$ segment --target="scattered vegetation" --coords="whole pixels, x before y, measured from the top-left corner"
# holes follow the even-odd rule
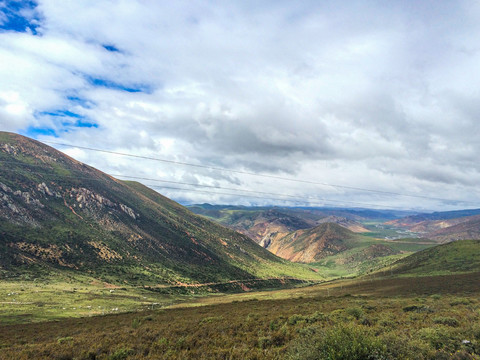
[[[418,278],[380,278],[361,281],[345,280],[304,288],[270,292],[220,296],[191,300],[192,307],[153,310],[40,323],[0,325],[0,359],[160,359],[426,359],[478,359],[480,355],[480,273]]]

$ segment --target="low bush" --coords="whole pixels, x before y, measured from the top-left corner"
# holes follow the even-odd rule
[[[366,360],[383,359],[386,354],[386,346],[371,332],[354,325],[345,325],[341,324],[329,329],[313,328],[304,332],[301,337],[293,341],[286,358],[291,359],[313,360],[317,359],[340,360]]]
[[[459,326],[459,322],[457,319],[450,317],[437,317],[433,319],[433,322],[437,324],[440,324],[453,327],[457,327]]]

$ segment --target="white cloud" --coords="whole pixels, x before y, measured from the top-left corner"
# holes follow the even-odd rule
[[[65,1],[40,0],[36,13],[26,9],[28,18],[38,17],[37,35],[9,31],[0,33],[0,121],[4,130],[25,132],[29,127],[52,128],[64,142],[180,161],[356,187],[461,200],[480,200],[475,184],[480,177],[477,155],[480,150],[478,97],[480,80],[478,39],[480,34],[480,10],[473,2],[417,3],[368,1],[328,2],[216,2],[153,2],[118,0]],[[443,208],[442,202],[411,197],[391,196],[351,190],[276,180],[190,167],[69,150],[70,154],[107,171],[158,177],[231,187],[238,186],[305,197],[318,193],[337,201],[346,200],[395,206]],[[269,202],[232,196],[181,192],[171,189],[164,192],[178,199],[200,201]],[[98,127],[74,127],[75,117],[66,122],[57,115],[45,114],[56,111],[70,111]]]

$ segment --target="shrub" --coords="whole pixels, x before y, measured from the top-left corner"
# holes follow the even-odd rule
[[[293,325],[297,324],[297,323],[305,320],[305,318],[301,315],[297,314],[293,314],[288,318],[287,322],[289,325]]]
[[[450,317],[437,317],[433,319],[433,322],[437,324],[440,324],[448,326],[455,327],[459,326],[459,322],[457,319]]]
[[[450,303],[451,306],[464,305],[470,305],[471,303],[470,299],[458,298],[453,300]]]
[[[317,359],[340,360],[367,360],[382,359],[386,354],[386,348],[379,339],[375,337],[373,333],[369,331],[354,325],[338,325],[328,330],[315,328],[304,331],[302,336],[293,342],[290,347],[288,353],[287,358],[292,359],[312,360]]]
[[[321,321],[325,321],[328,320],[328,316],[321,312],[318,311],[306,317],[305,320],[308,323],[313,323]]]
[[[133,329],[137,329],[141,324],[141,320],[140,318],[136,318],[132,320],[132,327]]]
[[[358,320],[359,319],[361,318],[363,314],[363,310],[361,308],[357,307],[346,308],[346,313],[351,316]]]
[[[57,342],[60,344],[73,341],[73,337],[67,336],[69,337],[65,337],[59,338],[58,337]]]
[[[455,350],[455,347],[450,338],[448,333],[446,332],[444,328],[423,328],[418,331],[419,338],[429,343],[434,348],[438,350],[443,349]]]
[[[222,321],[223,320],[223,316],[210,316],[212,317],[207,317],[202,319],[200,322],[202,324],[206,323],[210,323],[218,321]]]
[[[423,306],[418,306],[414,305],[412,306],[408,306],[403,308],[403,311],[405,312],[409,312],[426,313],[430,313],[434,312],[430,307],[422,305]]]
[[[272,341],[270,337],[260,337],[258,340],[258,344],[259,348],[264,349],[271,346],[272,345]]]
[[[117,350],[111,355],[110,354],[109,360],[126,360],[129,355],[133,354],[133,349],[121,348]]]

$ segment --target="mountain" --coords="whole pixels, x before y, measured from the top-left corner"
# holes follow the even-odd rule
[[[428,234],[428,238],[436,241],[441,243],[451,241],[468,239],[475,240],[480,240],[480,216],[472,216],[470,217],[462,218],[457,220],[462,220],[456,224],[440,229]]]
[[[311,228],[323,223],[335,223],[352,231],[357,232],[369,232],[362,224],[352,219],[361,217],[349,214],[342,210],[333,211],[329,209],[324,212],[320,209],[282,208],[237,207],[229,206],[217,206],[206,204],[189,206],[189,209],[196,213],[207,217],[219,223],[248,236],[264,247],[269,248],[270,244],[296,230]]]
[[[334,255],[344,251],[350,248],[350,241],[355,240],[356,236],[353,232],[335,223],[324,223],[315,227],[303,230],[297,230],[277,240],[271,242],[268,249],[275,254],[281,257],[292,261],[308,263],[318,261],[328,256]]]
[[[480,209],[470,209],[466,210],[462,210],[441,212],[425,213],[413,215],[408,216],[393,220],[388,222],[388,224],[394,224],[400,226],[405,226],[405,227],[417,224],[425,221],[444,220],[455,219],[477,215],[480,215]]]
[[[332,276],[346,276],[376,268],[387,262],[393,261],[392,256],[405,256],[409,253],[424,248],[426,244],[414,244],[410,241],[394,243],[378,239],[377,235],[362,225],[359,221],[376,222],[391,218],[395,213],[387,210],[383,211],[370,211],[366,209],[333,209],[329,208],[239,207],[235,206],[202,204],[189,206],[191,210],[215,221],[247,235],[276,255],[294,262],[307,263],[316,263],[322,273]],[[412,214],[407,212],[398,212],[397,215]]]
[[[194,214],[179,204],[138,183],[120,181],[39,142],[16,134],[0,132],[0,163],[2,167],[0,174],[0,275],[9,276],[23,272],[29,272],[35,275],[65,270],[82,272],[106,281],[134,284],[171,284],[216,282],[246,279],[290,276],[308,278],[319,276],[304,268],[281,259],[259,246],[246,236],[226,228]]]
[[[353,232],[360,233],[369,232],[369,230],[365,228],[362,224],[356,221],[349,219],[345,217],[341,217],[332,215],[321,219],[317,221],[317,224],[326,223],[335,223]]]
[[[309,228],[315,225],[315,221],[308,217],[300,217],[288,212],[288,209],[266,208],[223,207],[215,206],[206,204],[202,205],[191,206],[188,208],[196,213],[207,217],[221,224],[237,231],[249,237],[264,247],[268,247],[269,243],[274,240],[284,236],[295,230]]]
[[[456,273],[480,272],[480,240],[461,240],[439,245],[413,254],[394,263],[389,271],[393,274],[428,275],[432,275]]]
[[[430,214],[424,214],[413,216],[403,218],[387,222],[386,224],[408,229],[410,231],[420,234],[424,237],[442,243],[457,240],[480,239],[480,215],[476,215],[480,210],[461,210],[463,211],[442,212]]]

